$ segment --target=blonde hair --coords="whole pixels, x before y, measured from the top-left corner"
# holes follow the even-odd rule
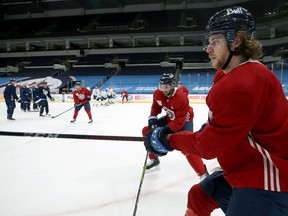
[[[261,43],[255,39],[250,37],[245,30],[241,30],[236,33],[236,36],[239,36],[242,42],[241,45],[234,50],[234,55],[242,55],[246,57],[247,59],[251,58],[255,59],[260,58],[263,56],[263,51]]]

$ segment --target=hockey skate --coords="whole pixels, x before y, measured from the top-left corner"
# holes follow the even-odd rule
[[[160,161],[158,157],[154,158],[156,159],[151,159],[148,163],[146,167],[146,169],[145,173],[148,173],[155,172],[160,170]]]
[[[92,123],[93,121],[91,118],[88,122],[88,123]]]
[[[8,120],[16,120],[11,116],[13,115],[8,114],[7,117]]]
[[[75,119],[73,119],[69,122],[73,123],[77,120]]]

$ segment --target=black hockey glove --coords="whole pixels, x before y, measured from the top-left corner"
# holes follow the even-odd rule
[[[147,152],[154,154],[158,156],[162,156],[166,155],[169,151],[173,151],[174,149],[170,146],[168,142],[166,142],[166,138],[168,134],[173,134],[174,132],[167,126],[165,127],[160,127],[153,129],[150,130],[145,137],[145,139],[144,144]]]
[[[55,101],[55,100],[52,96],[50,99],[51,101]]]
[[[148,119],[148,125],[149,129],[152,129],[157,128],[158,124],[157,126],[158,118],[155,116],[149,116]]]
[[[90,100],[91,102],[91,97],[89,95],[87,98],[88,103]]]

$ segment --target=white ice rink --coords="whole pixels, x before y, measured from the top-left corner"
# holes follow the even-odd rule
[[[27,137],[1,136],[0,153],[0,216],[132,216],[145,156],[145,149],[142,142],[111,141],[41,138]],[[115,104],[108,107],[92,107],[93,124],[88,124],[88,118],[84,109],[80,111],[76,123],[70,123],[73,114],[72,110],[54,119],[47,117],[40,117],[38,112],[21,112],[18,103],[14,115],[15,121],[7,121],[6,116],[6,108],[3,101],[0,105],[1,114],[0,119],[0,131],[9,131],[57,133],[103,135],[141,136],[142,127],[146,126],[151,104]],[[161,170],[157,172],[146,174],[143,184],[137,211],[137,216],[184,216],[186,208],[187,194],[191,186],[200,181],[184,157],[180,152],[175,151],[161,158]],[[195,113],[194,124],[194,130],[198,129],[207,119],[208,110],[206,105],[192,104]],[[73,106],[72,103],[56,103],[50,103],[50,114],[55,115],[64,111]],[[205,161],[209,170],[218,165],[215,160]],[[211,215],[216,216],[225,215],[218,209]]]

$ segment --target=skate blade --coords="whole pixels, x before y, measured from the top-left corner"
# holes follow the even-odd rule
[[[160,170],[161,170],[160,166],[156,166],[152,168],[147,170],[146,168],[145,173],[146,174],[147,174],[159,171]]]

